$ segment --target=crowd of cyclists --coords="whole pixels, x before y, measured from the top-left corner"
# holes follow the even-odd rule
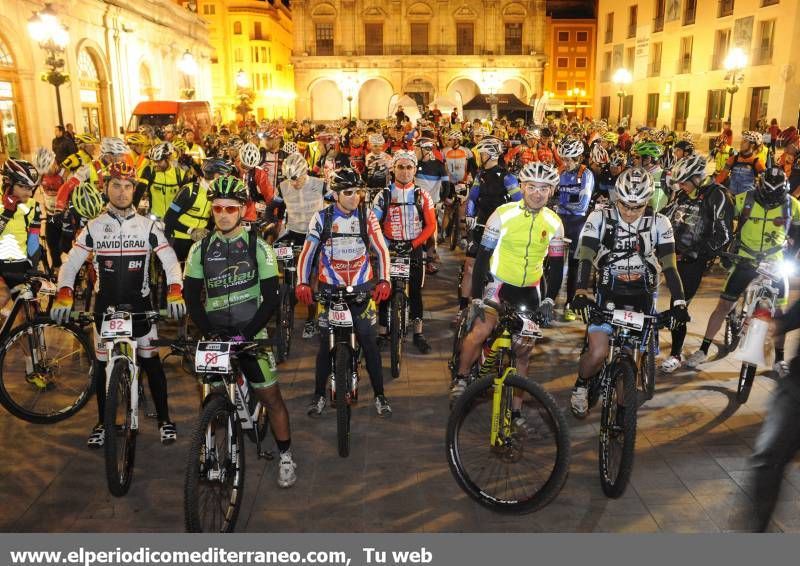
[[[685,357],[683,350],[691,301],[722,251],[747,259],[779,261],[799,244],[800,205],[793,195],[800,189],[796,146],[790,144],[778,159],[759,132],[744,131],[737,150],[723,133],[708,158],[698,151],[690,134],[641,127],[631,134],[602,120],[550,119],[536,126],[520,120],[437,120],[342,121],[332,124],[265,122],[235,131],[223,126],[199,142],[191,129],[141,127],[121,138],[76,134],[77,152],[58,163],[52,150],[40,147],[30,160],[8,159],[2,166],[2,212],[0,216],[0,307],[30,269],[44,262],[59,274],[51,317],[66,322],[73,308],[77,275],[87,261],[94,271],[94,313],[122,304],[136,312],[151,310],[152,263],[164,273],[164,305],[175,320],[188,316],[200,335],[242,341],[266,337],[268,324],[278,311],[280,274],[272,244],[298,248],[296,298],[308,308],[301,336],[309,340],[328,324],[328,313],[316,303],[316,294],[331,289],[365,290],[363,302],[350,305],[379,417],[392,416],[385,390],[380,348],[386,341],[386,301],[391,293],[390,255],[410,254],[409,311],[415,348],[424,355],[432,351],[423,328],[425,280],[442,266],[437,246],[462,222],[464,256],[458,297],[453,293],[453,311],[470,322],[450,384],[452,399],[462,395],[503,302],[536,312],[545,328],[555,321],[587,325],[586,343],[569,403],[576,418],[588,416],[587,390],[608,354],[610,325],[591,320],[591,307],[610,303],[652,315],[662,276],[670,295],[671,348],[659,365],[664,373],[701,365],[728,312],[757,274],[754,262],[724,263],[730,270],[698,350]],[[240,361],[258,399],[265,405],[280,454],[278,485],[289,488],[296,480],[288,412],[281,396],[274,355],[266,351]],[[166,376],[156,347],[157,327],[145,321],[135,323],[138,350],[155,406],[162,444],[174,442],[178,434],[169,414]],[[315,387],[306,413],[313,418],[324,413],[330,362],[327,343],[322,338],[316,360]],[[89,448],[103,447],[104,351],[97,346],[97,406],[100,417],[88,440]],[[788,374],[781,340],[776,340],[774,372]],[[517,358],[519,372],[527,374],[529,349]],[[780,292],[785,305],[789,282],[783,281]]]

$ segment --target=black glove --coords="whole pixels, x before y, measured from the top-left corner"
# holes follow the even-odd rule
[[[691,319],[686,305],[674,305],[670,311],[670,329],[673,330],[688,323]]]
[[[584,322],[588,321],[589,315],[589,309],[593,302],[586,295],[582,294],[576,294],[573,298],[569,306],[575,311],[580,314],[584,321]]]
[[[542,302],[538,310],[538,311],[541,316],[541,320],[542,326],[547,327],[551,325],[553,318],[554,301],[550,298],[545,298]]]

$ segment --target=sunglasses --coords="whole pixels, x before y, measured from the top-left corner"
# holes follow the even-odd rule
[[[339,194],[346,197],[350,197],[358,194],[361,192],[360,189],[346,189],[339,191]]]
[[[396,165],[396,168],[402,170],[409,170],[417,168],[413,165]]]
[[[632,211],[638,211],[643,209],[647,206],[644,204],[637,206],[630,206],[621,201],[618,201],[620,205],[627,210]]]
[[[212,205],[212,209],[215,214],[221,214],[224,212],[228,214],[234,214],[240,210],[240,206],[228,205],[225,206],[221,205]]]

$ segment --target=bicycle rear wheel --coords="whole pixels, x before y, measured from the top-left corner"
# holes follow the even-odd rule
[[[0,347],[0,403],[16,417],[37,424],[49,424],[61,421],[77,413],[87,402],[94,391],[94,358],[92,346],[79,327],[68,325],[61,326],[49,321],[42,320],[23,324],[14,329]]]
[[[402,289],[394,292],[391,301],[391,310],[390,345],[391,349],[390,356],[391,374],[393,378],[398,378],[400,374],[402,356],[403,342],[405,331],[404,325],[405,313],[405,295]]]
[[[109,491],[116,497],[125,495],[129,489],[133,474],[137,431],[132,429],[131,412],[132,406],[130,369],[126,360],[118,359],[113,367],[106,395],[104,420],[105,436],[105,461],[106,475]]]
[[[637,407],[636,384],[636,372],[631,358],[625,357],[616,361],[609,370],[611,374],[604,382],[599,441],[599,466],[601,486],[607,497],[618,498],[623,494],[628,484],[633,468],[636,433]],[[621,404],[618,396],[618,383],[622,384],[623,398]],[[618,414],[620,404],[625,405],[622,415]]]
[[[348,457],[350,450],[350,429],[351,409],[348,397],[351,363],[351,353],[350,348],[345,344],[341,343],[336,345],[335,358],[335,371],[334,376],[336,392],[337,436],[337,441],[338,453],[340,457]]]
[[[184,484],[184,503],[185,527],[187,532],[234,532],[242,501],[245,475],[245,452],[241,426],[234,408],[223,395],[215,395],[205,403],[191,442]]]
[[[742,363],[740,373],[737,390],[737,394],[736,398],[738,403],[742,404],[746,403],[749,398],[753,383],[757,367],[754,364]]]
[[[552,396],[537,383],[512,374],[505,380],[501,394],[501,423],[497,446],[490,446],[494,377],[487,377],[475,381],[458,400],[449,417],[446,436],[447,456],[450,470],[459,486],[473,499],[488,509],[505,513],[528,513],[542,508],[554,499],[565,483],[568,471],[570,455],[569,431],[565,418]],[[519,418],[512,418],[512,401],[515,397],[522,400]]]

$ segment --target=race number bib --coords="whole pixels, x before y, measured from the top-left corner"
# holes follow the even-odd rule
[[[519,333],[521,337],[540,337],[541,335],[540,329],[538,324],[534,321],[528,318],[520,316],[523,323],[523,327]]]
[[[622,310],[618,310],[614,310],[612,322],[617,325],[636,330],[641,330],[644,324],[645,314],[633,311]]]
[[[410,262],[409,258],[396,258],[391,260],[390,267],[390,277],[405,278],[410,278]]]
[[[100,334],[102,339],[112,339],[122,337],[131,337],[133,334],[133,325],[130,313],[126,312],[116,312],[103,315]]]
[[[353,322],[352,313],[346,304],[334,304],[329,311],[329,321],[331,325],[341,327],[353,327]]]
[[[277,259],[284,260],[293,259],[294,254],[291,246],[278,246],[274,248]]]
[[[198,342],[195,359],[195,370],[199,373],[230,373],[230,343],[226,342]]]

